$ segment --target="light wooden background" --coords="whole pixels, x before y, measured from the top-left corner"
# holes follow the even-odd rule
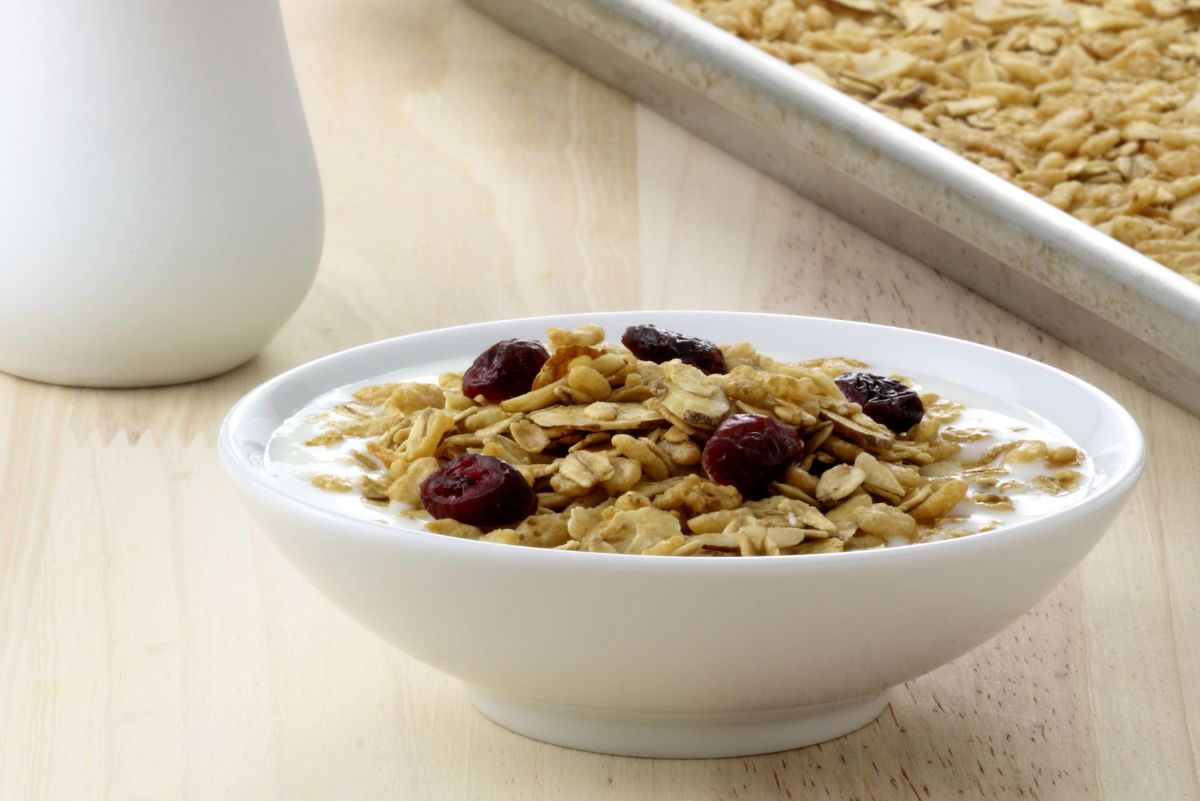
[[[1198,799],[1196,744],[1200,719],[1200,422],[858,231],[471,12],[448,0],[284,0],[284,14],[325,184],[329,231],[322,271],[304,306],[256,361],[209,382],[158,390],[102,391],[46,387],[0,376],[0,800],[161,799],[863,799]],[[1129,407],[1149,437],[1150,467],[1115,529],[1056,593],[989,644],[896,692],[890,711],[857,733],[807,750],[746,759],[682,762],[609,758],[538,744],[498,728],[469,707],[453,681],[393,651],[331,608],[271,549],[236,502],[212,447],[220,416],[244,391],[285,368],[355,344],[434,327],[513,316],[633,307],[737,309],[827,315],[924,328],[1032,355],[1095,382]]]

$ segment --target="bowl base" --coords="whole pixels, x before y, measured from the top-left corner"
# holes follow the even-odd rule
[[[587,751],[626,756],[664,758],[711,758],[743,756],[788,750],[822,742],[850,733],[875,719],[888,704],[888,692],[825,704],[756,711],[677,713],[627,711],[556,704],[495,693],[475,687],[467,687],[468,696],[477,709],[494,722],[517,733],[544,742]]]

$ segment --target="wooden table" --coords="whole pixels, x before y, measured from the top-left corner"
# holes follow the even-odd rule
[[[1199,799],[1196,746],[1200,733],[1200,422],[809,203],[464,8],[447,0],[286,0],[283,9],[325,184],[328,234],[322,270],[303,307],[257,360],[204,383],[155,390],[103,391],[51,387],[0,377],[0,799],[536,799],[934,798]],[[1105,540],[1051,597],[984,647],[896,691],[890,710],[862,730],[822,746],[756,758],[689,762],[637,760],[580,753],[532,742],[493,725],[470,707],[454,681],[397,653],[347,619],[301,580],[261,536],[230,490],[214,452],[214,434],[223,413],[244,391],[288,367],[351,345],[435,327],[523,315],[641,307],[735,309],[835,316],[922,328],[1014,350],[1062,367],[1110,391],[1137,416],[1149,439],[1150,464],[1135,497]]]

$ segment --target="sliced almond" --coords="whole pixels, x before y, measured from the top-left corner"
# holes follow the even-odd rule
[[[664,378],[653,387],[661,400],[663,407],[674,416],[690,426],[709,430],[714,429],[731,410],[731,404],[720,386],[697,368],[674,360],[664,365]]]
[[[846,440],[860,447],[878,451],[884,451],[889,449],[895,444],[895,438],[890,431],[880,426],[868,427],[862,423],[824,408],[820,413],[823,418],[832,423],[834,431]]]
[[[660,413],[639,403],[603,403],[605,410],[603,415],[589,409],[600,404],[553,406],[532,411],[528,416],[529,420],[544,428],[555,428],[562,427],[590,431],[622,431],[648,429],[663,423],[664,419]],[[613,412],[613,419],[595,419],[609,416],[609,412]]]

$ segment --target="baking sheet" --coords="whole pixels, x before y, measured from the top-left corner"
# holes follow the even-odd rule
[[[933,267],[1187,409],[1200,415],[1200,286],[928,140],[664,0],[466,0],[494,19],[633,97],[913,257]]]

